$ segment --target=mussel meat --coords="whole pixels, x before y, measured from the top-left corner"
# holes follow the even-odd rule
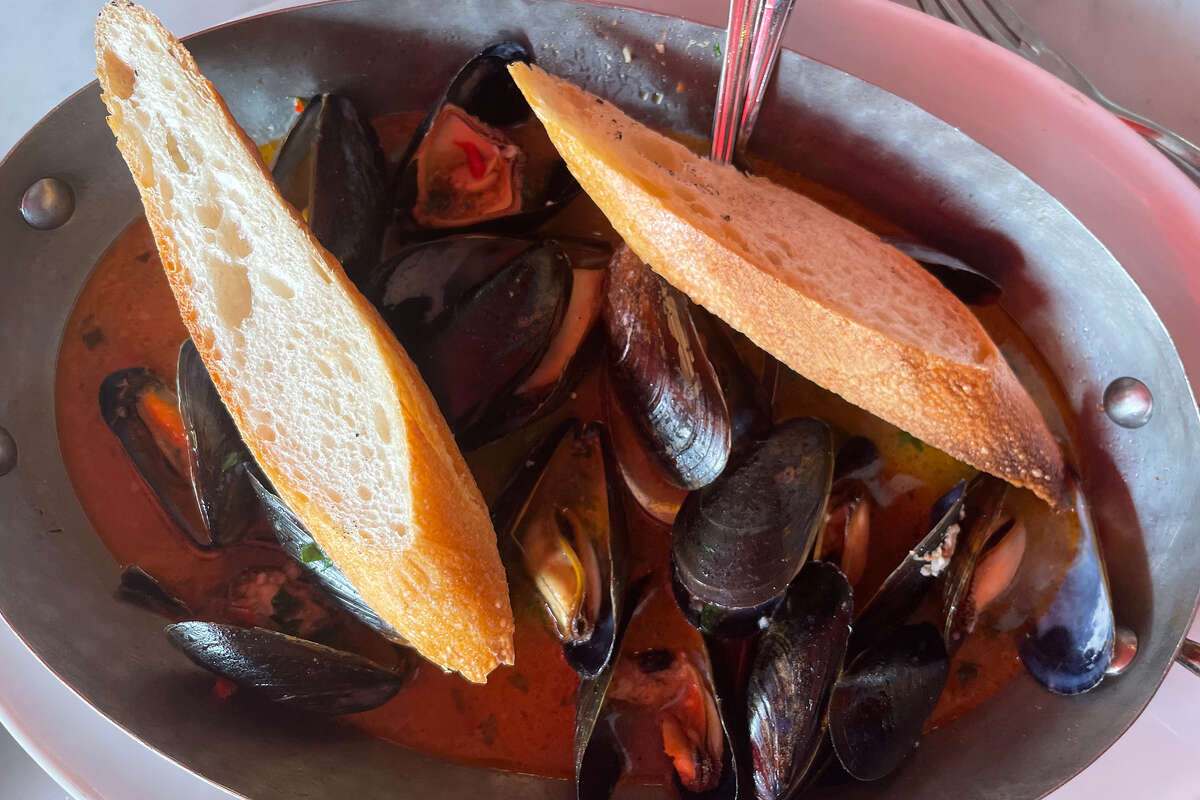
[[[834,465],[831,432],[827,424],[815,418],[797,418],[778,424],[769,436],[738,453],[717,480],[688,496],[675,522],[672,538],[672,560],[676,598],[686,618],[703,631],[733,636],[756,632],[763,617],[770,615],[807,558],[823,519]]]
[[[612,258],[603,321],[608,343],[610,376],[615,394],[668,480],[684,489],[697,489],[713,481],[725,468],[731,448],[731,420],[720,385],[692,321],[688,300],[637,258],[627,246],[620,247]]]
[[[848,773],[859,780],[877,780],[894,771],[912,751],[920,737],[924,723],[937,704],[949,673],[949,661],[940,632],[932,624],[922,623],[898,628],[850,663],[836,683],[829,704],[829,731],[835,754]]]
[[[827,703],[843,666],[853,609],[853,593],[845,577],[831,564],[815,561],[806,564],[789,588],[786,599],[760,638],[747,687],[748,724],[755,787],[760,800],[782,800],[792,795],[808,772],[825,733]]]
[[[397,229],[403,238],[421,238],[446,232],[500,227],[507,232],[530,231],[574,198],[581,191],[506,69],[513,62],[533,63],[533,55],[518,42],[500,42],[484,49],[463,66],[417,130],[401,162],[396,195]]]
[[[188,439],[175,396],[159,378],[144,367],[132,367],[112,373],[102,382],[99,393],[101,415],[107,425],[117,437],[136,470],[173,524],[200,546],[207,547],[215,544],[200,515],[188,477],[189,469]]]
[[[385,158],[373,128],[360,114],[349,99],[335,94],[320,94],[309,100],[282,143],[272,168],[273,177],[282,195],[307,221],[314,236],[341,264],[348,277],[361,288],[370,271],[378,261],[388,215],[387,183]]]
[[[547,609],[569,664],[584,677],[595,677],[615,656],[616,621],[620,618],[626,578],[626,538],[624,513],[612,458],[603,430],[595,424],[586,426],[571,422],[549,435],[558,439],[523,506],[511,515],[511,525],[505,530],[519,549],[521,561]],[[544,447],[539,444],[528,461],[538,458]]]
[[[1091,517],[1077,480],[1072,480],[1072,490],[1078,524],[1078,540],[1074,559],[1069,565],[1049,607],[1035,622],[1033,628],[1018,646],[1021,660],[1032,676],[1051,691],[1060,694],[1077,694],[1091,690],[1101,682],[1112,659],[1115,639],[1115,625],[1107,576]]]
[[[334,715],[360,712],[376,708],[394,697],[407,681],[406,674],[385,668],[361,656],[274,631],[190,620],[172,625],[166,630],[169,641],[197,665],[273,702],[303,711]]]
[[[1001,287],[991,278],[954,257],[930,247],[902,237],[884,236],[880,238],[916,261],[967,305],[989,305],[997,302],[1002,294]]]

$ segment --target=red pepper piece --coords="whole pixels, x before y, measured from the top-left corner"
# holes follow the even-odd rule
[[[478,179],[483,177],[486,171],[486,166],[483,157],[476,145],[469,141],[456,141],[453,143],[463,151],[467,161],[468,168],[473,178]]]
[[[212,689],[212,693],[215,698],[222,701],[227,700],[237,690],[237,686],[229,679],[222,677],[218,677]]]

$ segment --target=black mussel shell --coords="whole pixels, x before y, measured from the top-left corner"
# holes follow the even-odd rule
[[[853,609],[853,593],[845,577],[831,564],[813,561],[805,565],[789,588],[786,599],[760,638],[747,687],[748,722],[754,779],[760,800],[782,800],[790,796],[804,778],[820,746],[826,725],[826,706],[844,661]]]
[[[548,349],[564,315],[572,288],[572,271],[568,257],[558,243],[488,236],[461,236],[410,246],[388,261],[371,280],[370,294],[390,326],[416,363],[457,437],[476,442],[490,438],[480,427],[496,403],[507,397],[533,372]]]
[[[171,625],[166,630],[169,641],[199,666],[276,703],[300,710],[331,715],[354,713],[376,708],[394,697],[407,680],[405,676],[387,669],[361,656],[269,630],[194,621]]]
[[[102,418],[116,436],[142,479],[150,489],[168,518],[199,546],[208,547],[214,543],[200,515],[187,474],[188,453],[175,397],[157,376],[145,368],[133,367],[113,372],[101,383],[99,401]],[[169,422],[156,422],[153,416],[147,417],[147,403],[153,403],[159,415],[172,417]]]
[[[180,413],[189,442],[189,474],[198,506],[211,539],[215,544],[225,545],[240,541],[262,521],[257,499],[247,479],[246,467],[254,461],[232,417],[223,402],[192,340],[188,339],[181,347],[178,359],[177,386]]]
[[[373,128],[360,114],[349,99],[335,94],[321,94],[309,101],[280,146],[272,171],[276,183],[285,199],[304,215],[315,237],[338,259],[347,275],[361,288],[370,271],[378,261],[388,217],[388,197],[385,158]]]
[[[933,625],[922,623],[896,629],[883,640],[853,661],[842,674],[833,691],[829,708],[829,731],[835,753],[844,768],[858,780],[877,780],[894,771],[913,750],[921,734],[924,723],[935,707],[948,677],[949,661],[940,632]]]
[[[618,250],[611,263],[603,323],[608,342],[609,368],[614,393],[667,479],[682,489],[695,489],[709,484],[723,471],[729,457],[732,433],[729,413],[718,379],[692,322],[688,300],[637,258],[627,246]]]
[[[1001,287],[991,278],[954,257],[930,247],[900,237],[884,236],[882,240],[916,261],[962,301],[970,305],[989,305],[998,301],[1002,293]]]
[[[864,436],[854,436],[849,439],[839,448],[835,461],[833,481],[836,482],[870,467],[878,462],[878,449],[872,440]]]
[[[859,613],[855,620],[848,650],[852,657],[889,635],[891,629],[901,624],[917,609],[936,578],[948,564],[958,537],[966,498],[971,494],[972,486],[965,481],[960,481],[934,505],[931,515],[931,529],[892,572]]]
[[[402,239],[422,238],[464,230],[492,230],[515,233],[532,230],[562,208],[580,192],[580,188],[537,121],[524,97],[509,75],[506,66],[516,62],[533,63],[533,55],[522,45],[515,42],[501,42],[487,47],[463,66],[418,128],[401,162],[395,191],[396,229]],[[515,196],[512,206],[455,223],[448,218],[434,224],[431,216],[418,212],[438,194],[428,187],[423,200],[419,178],[422,144],[434,129],[439,117],[448,108],[490,138],[501,138],[520,150],[516,162]]]
[[[1020,657],[1027,670],[1050,691],[1061,694],[1078,694],[1095,688],[1102,680],[1113,656],[1115,637],[1115,625],[1107,576],[1099,545],[1087,506],[1076,479],[1073,490],[1079,533],[1076,554],[1046,612],[1035,621],[1033,629],[1019,645]]]
[[[282,549],[305,569],[307,574],[336,602],[358,620],[385,638],[397,644],[407,644],[401,635],[370,607],[344,574],[322,550],[300,520],[273,491],[267,488],[254,471],[249,471],[248,480]]]
[[[1011,528],[1011,519],[1006,522],[1000,516],[1007,488],[1006,484],[998,479],[981,476],[974,484],[966,503],[963,523],[964,529],[960,532],[954,554],[948,569],[944,593],[943,612],[944,620],[943,633],[947,650],[952,656],[957,651],[974,625],[975,613],[972,591],[976,568],[984,551],[993,539],[998,539]]]
[[[509,482],[508,495],[529,487],[524,503],[502,494],[495,508],[506,518],[498,533],[510,535],[520,552],[526,571],[550,606],[531,560],[537,558],[548,534],[557,534],[579,563],[583,573],[577,595],[566,600],[578,606],[570,621],[557,621],[557,613],[550,611],[568,664],[583,677],[595,677],[613,660],[616,650],[616,622],[620,619],[627,577],[627,537],[619,480],[605,431],[596,424],[584,426],[573,421],[560,427],[535,446],[523,464],[544,464],[536,480],[523,465]],[[545,452],[551,440],[554,444],[551,452]]]
[[[121,571],[117,594],[119,598],[168,617],[179,619],[191,616],[191,611],[185,603],[165,590],[157,580],[138,565],[126,565]]]
[[[833,466],[832,433],[823,421],[812,418],[798,418],[779,423],[769,437],[738,453],[716,481],[688,496],[676,518],[672,539],[672,558],[675,580],[685,588],[690,601],[680,604],[686,618],[704,631],[724,611],[758,608],[779,600],[806,560],[821,525],[829,493]]]
[[[702,307],[692,304],[690,308],[692,320],[701,336],[708,359],[713,366],[727,406],[731,427],[731,447],[735,450],[766,437],[770,433],[772,422],[772,398],[768,390],[740,356],[728,329],[723,322]]]

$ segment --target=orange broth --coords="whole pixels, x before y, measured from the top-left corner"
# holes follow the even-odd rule
[[[230,577],[251,566],[280,566],[287,558],[273,546],[249,543],[203,553],[169,522],[100,416],[97,398],[102,379],[117,369],[143,365],[171,383],[179,347],[187,336],[166,280],[146,222],[140,217],[115,239],[95,267],[65,328],[57,370],[55,407],[62,454],[79,499],[102,540],[120,564],[139,564],[198,612],[210,608]],[[516,665],[495,670],[485,685],[476,685],[423,663],[411,684],[381,708],[345,718],[373,735],[459,761],[561,777],[572,774],[572,738],[576,676],[566,664],[546,616],[527,580],[509,567],[516,624]],[[932,502],[972,470],[795,375],[787,375],[777,402],[777,419],[806,414],[820,416],[850,434],[866,435],[876,443],[884,466],[872,483],[878,502],[873,505],[871,551],[865,573],[854,590],[861,605],[925,532]],[[693,650],[700,646],[698,634],[686,624],[673,601],[668,580],[669,528],[628,508],[634,575],[653,573],[648,596],[627,634],[626,653],[652,647]],[[941,725],[983,701],[1014,674],[1018,664],[1012,635],[982,629],[968,639],[951,666],[949,684],[928,727]],[[600,412],[595,371],[581,383],[574,400],[552,418],[467,456],[486,498],[492,499],[509,471],[541,433],[568,414],[591,419]],[[1027,385],[1063,407],[1045,365],[1010,319],[1001,310],[987,309],[979,316]],[[767,164],[758,169],[873,229],[896,233],[895,227],[835,192]],[[594,205],[583,196],[545,229],[616,241],[616,236]],[[638,731],[632,770],[636,779],[662,781],[670,773],[656,730]],[[420,114],[383,116],[374,123],[390,161],[396,162]],[[1064,417],[1050,420],[1055,432],[1064,432]],[[358,649],[387,653],[377,642]]]

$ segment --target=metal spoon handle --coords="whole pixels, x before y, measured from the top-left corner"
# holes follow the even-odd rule
[[[1188,669],[1196,675],[1200,676],[1200,643],[1189,639],[1184,639],[1179,651],[1176,656],[1176,661]]]
[[[712,159],[729,164],[735,152],[744,147],[755,124],[767,84],[776,64],[784,30],[795,0],[731,0],[713,130]]]

